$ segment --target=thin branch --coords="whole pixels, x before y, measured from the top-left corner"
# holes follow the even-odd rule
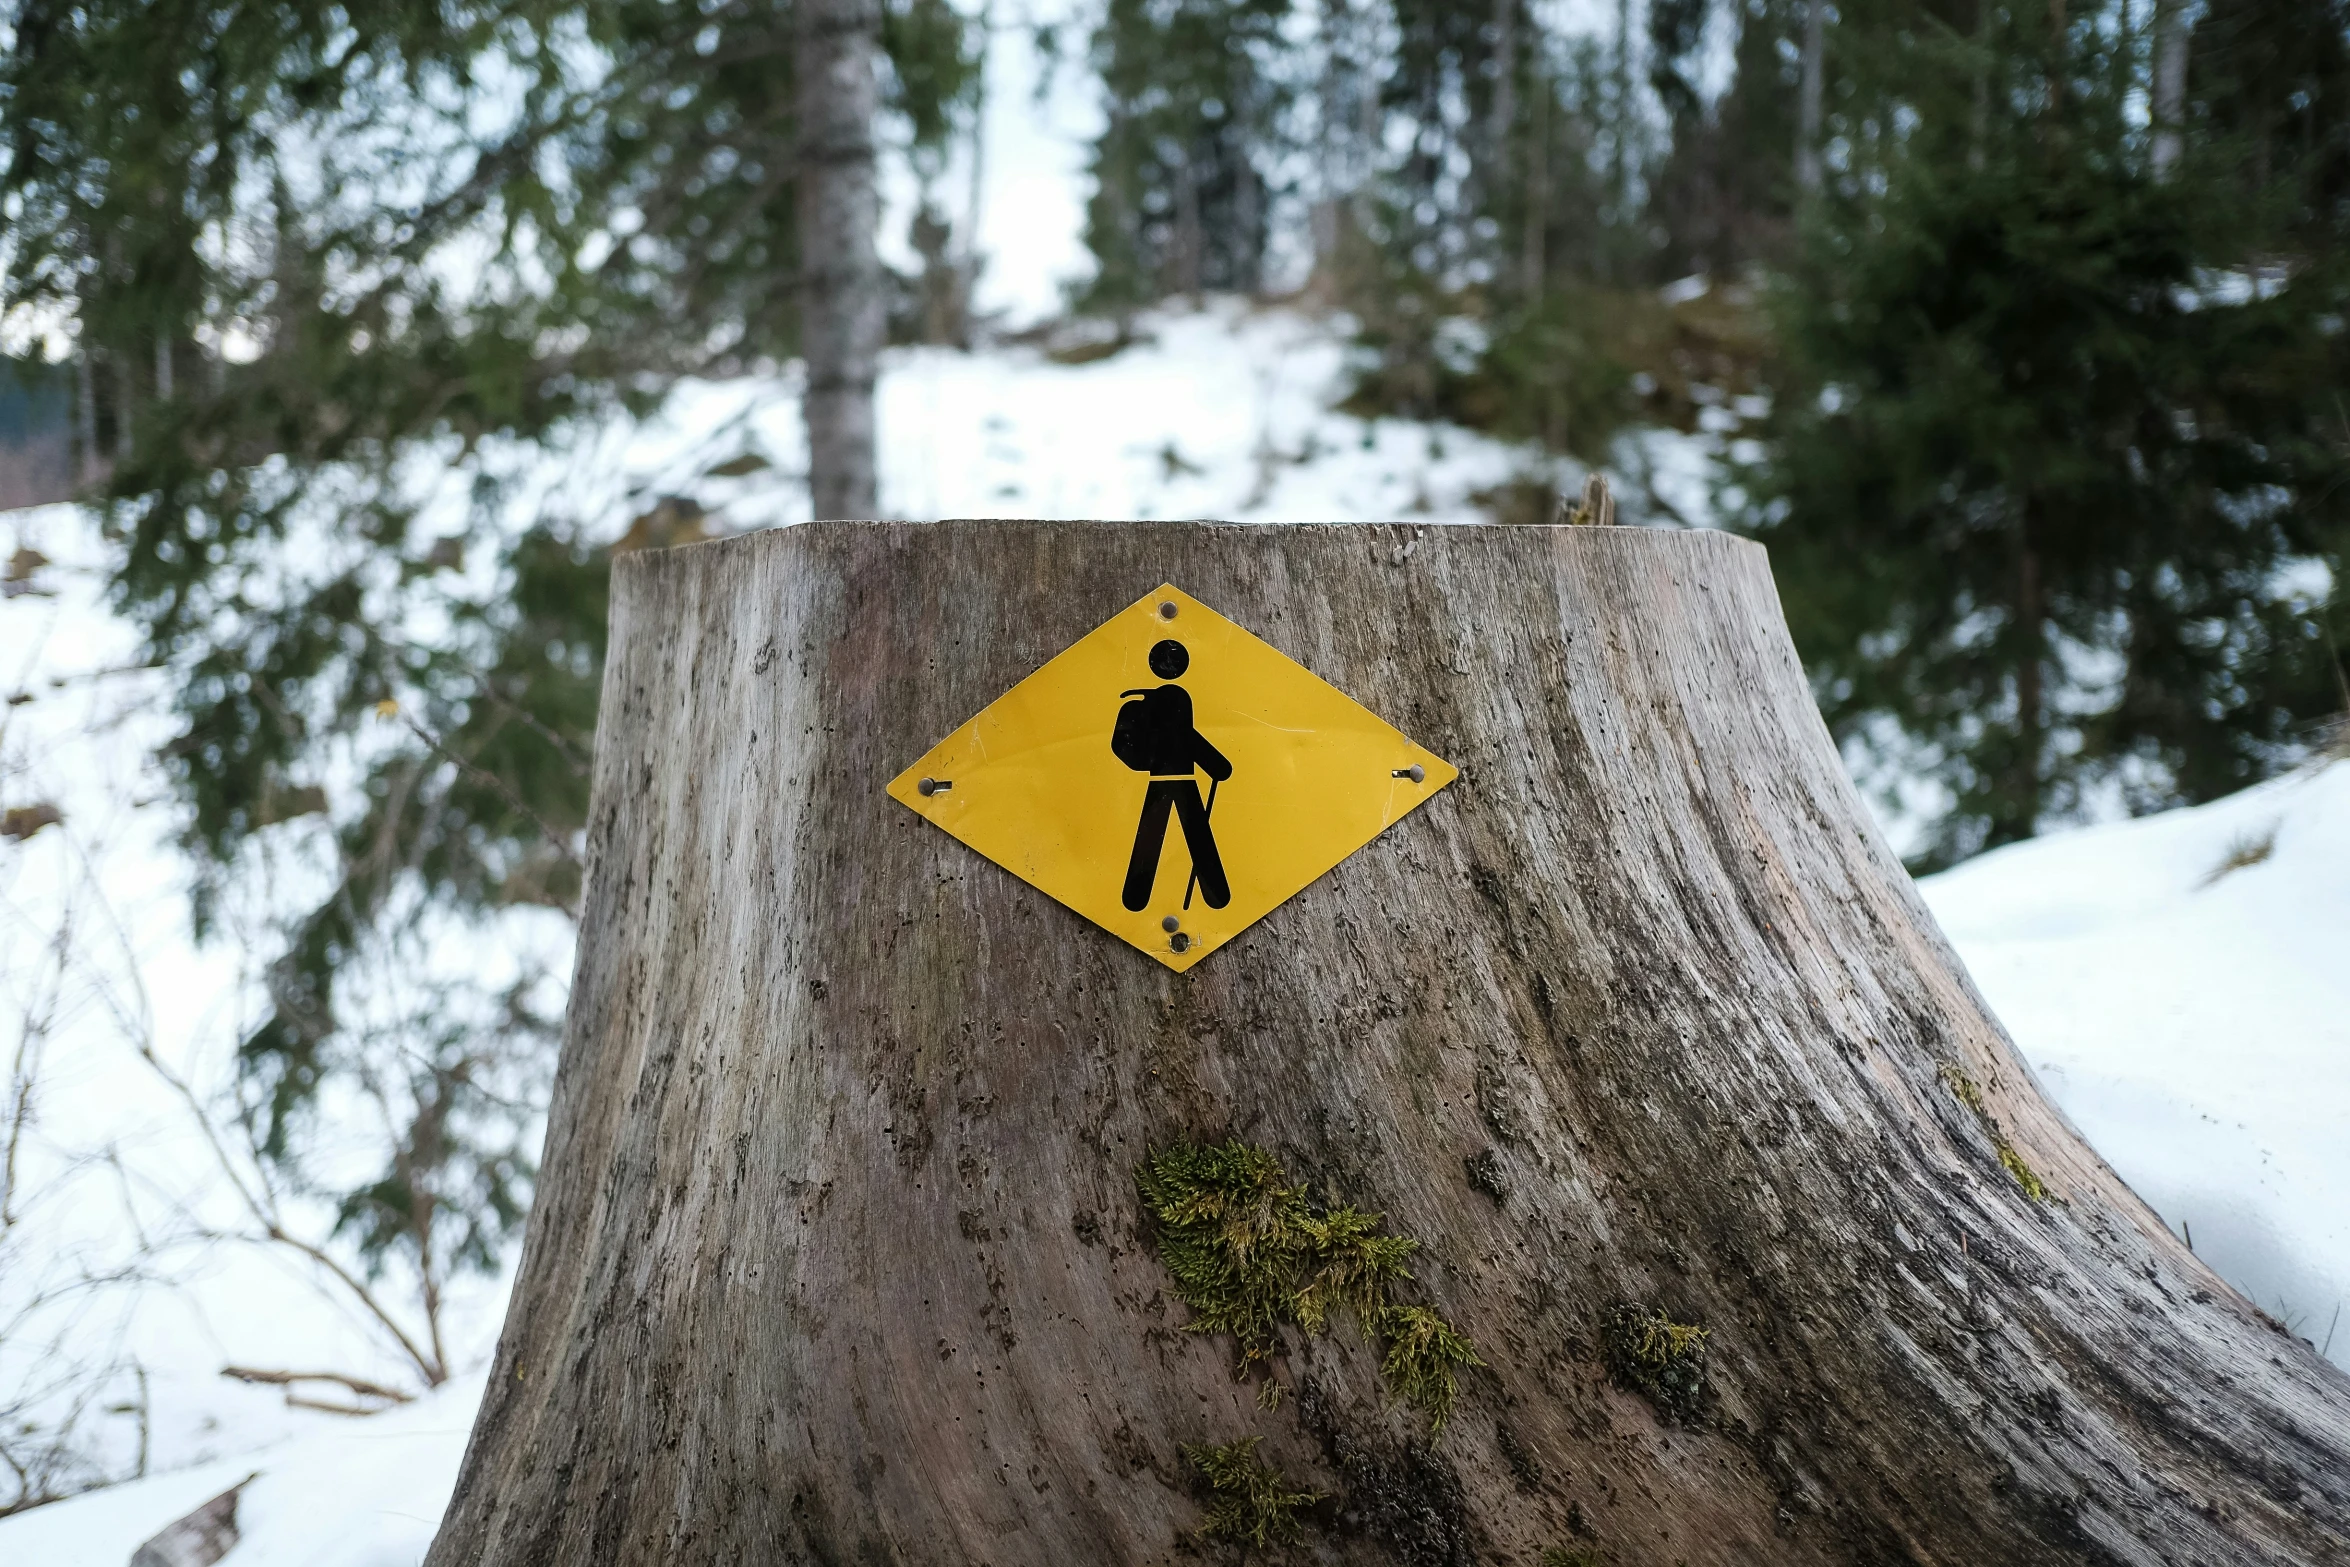
[[[329,1382],[345,1388],[357,1396],[377,1399],[394,1404],[411,1402],[414,1395],[370,1380],[332,1371],[300,1371],[231,1366],[222,1367],[221,1376],[244,1383],[288,1387],[305,1382]]]
[[[219,1140],[211,1119],[190,1086],[164,1065],[148,1040],[140,1039],[134,1048],[187,1106],[223,1174],[267,1240],[285,1245],[330,1273],[397,1343],[431,1387],[446,1381],[446,1367],[421,1348],[363,1281],[322,1248],[286,1231],[264,1177],[262,1196],[257,1196],[243,1178]]]
[[[285,1245],[310,1259],[335,1277],[368,1312],[390,1333],[415,1365],[429,1387],[437,1387],[448,1378],[446,1368],[421,1349],[378,1300],[366,1284],[322,1248],[291,1234],[275,1223],[270,1223],[265,1232],[268,1239]]]
[[[502,779],[454,752],[412,718],[401,714],[402,723],[436,754],[455,765],[468,776],[491,787],[512,807],[531,821],[555,850],[576,869],[585,870],[584,864],[570,845],[566,836],[558,833],[536,810],[531,807]]]
[[[520,720],[554,748],[574,775],[584,779],[591,775],[591,762],[582,757],[571,743],[543,720],[496,690],[494,685],[485,680],[478,689],[482,695],[510,715]]]
[[[289,1392],[284,1399],[288,1407],[353,1417],[365,1417],[382,1412],[383,1406],[366,1406],[336,1403],[331,1401],[310,1398]]]

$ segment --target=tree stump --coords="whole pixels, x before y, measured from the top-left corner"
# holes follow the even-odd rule
[[[2213,1563],[2350,1561],[2350,1382],[2204,1269],[2043,1098],[1850,789],[1790,645],[1761,547],[1722,534],[1583,528],[963,523],[814,525],[617,560],[577,974],[535,1210],[486,1401],[430,1563],[1108,1563],[1233,1559],[1253,1519],[1267,1559],[1428,1564]],[[1231,616],[1462,768],[1462,779],[1185,976],[1170,973],[887,799],[890,777],[1045,660],[1164,580]],[[1232,1335],[1194,1332],[1136,1174],[1154,1154],[1234,1143],[1271,1158],[1305,1212],[1373,1214],[1418,1242],[1397,1298],[1434,1309],[1475,1346],[1442,1430],[1383,1374],[1384,1330],[1340,1312],[1322,1334],[1282,1321],[1244,1377]]]

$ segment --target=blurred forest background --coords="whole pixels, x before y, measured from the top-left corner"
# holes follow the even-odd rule
[[[106,552],[108,587],[173,715],[162,751],[198,939],[240,942],[257,998],[217,1084],[148,1051],[235,1184],[230,1233],[300,1253],[373,1322],[394,1371],[341,1381],[363,1405],[447,1379],[441,1300],[459,1274],[499,1269],[527,1205],[564,961],[478,972],[439,959],[519,909],[565,921],[576,902],[611,553],[704,535],[692,504],[499,521],[506,453],[660,402],[678,381],[803,369],[817,514],[873,514],[872,381],[884,341],[987,352],[1001,333],[972,303],[982,256],[949,170],[978,170],[985,41],[1011,31],[1100,102],[1083,236],[1094,269],[1031,339],[1070,363],[1118,354],[1151,315],[1214,295],[1280,296],[1341,322],[1356,350],[1346,412],[1453,425],[1603,468],[1637,428],[1736,428],[1704,517],[1764,540],[1825,716],[1841,740],[1933,789],[1913,865],[1924,871],[2086,814],[2215,799],[2342,742],[2350,619],[2350,0],[1120,0],[1043,16],[991,0],[349,0],[345,5],[9,0],[0,70],[0,307],[14,335],[0,415],[23,499],[77,489]],[[131,1460],[86,1433],[120,1380],[0,1385],[0,1512],[121,1472]],[[28,1000],[11,1078],[10,1213],[48,1013]],[[903,168],[916,193],[895,269],[877,259],[876,163]],[[1536,463],[1486,499],[1498,521],[1552,521],[1558,470]],[[0,1302],[0,1333],[26,1345],[87,1273]],[[20,844],[72,814],[74,801],[8,798],[8,836]],[[427,522],[419,473],[464,487],[472,523]],[[317,849],[311,873],[282,877],[266,846],[296,822]],[[8,591],[37,592],[45,560],[20,549]]]

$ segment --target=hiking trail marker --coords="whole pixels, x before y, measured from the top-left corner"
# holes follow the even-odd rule
[[[996,700],[889,783],[888,794],[995,863],[1177,971],[1187,970],[1367,843],[1458,776],[1456,769],[1260,638],[1170,585],[1158,588],[1077,641]]]

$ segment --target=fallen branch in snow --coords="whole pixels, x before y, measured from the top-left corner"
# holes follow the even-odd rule
[[[419,1372],[428,1387],[437,1387],[448,1378],[447,1360],[441,1346],[436,1297],[429,1290],[423,1303],[430,1344],[420,1344],[371,1287],[322,1246],[289,1231],[275,1190],[257,1154],[241,1166],[232,1158],[214,1121],[194,1087],[160,1058],[149,1034],[135,1033],[130,1043],[158,1079],[180,1100],[195,1128],[207,1143],[223,1178],[256,1226],[251,1232],[200,1225],[197,1232],[203,1239],[255,1241],[281,1245],[308,1259],[339,1284],[351,1300],[380,1326]]]
[[[411,1393],[372,1381],[333,1371],[298,1371],[263,1369],[230,1365],[222,1368],[222,1377],[246,1383],[285,1387],[288,1406],[363,1416],[414,1400]],[[348,1389],[355,1397],[378,1400],[372,1405],[337,1404],[301,1396],[294,1389],[304,1383],[330,1383]]]
[[[341,1372],[269,1372],[253,1365],[223,1365],[220,1372],[231,1381],[256,1381],[267,1386],[286,1386],[297,1381],[326,1381],[348,1388],[362,1398],[377,1398],[396,1405],[415,1402],[417,1396],[363,1377],[347,1377]]]

